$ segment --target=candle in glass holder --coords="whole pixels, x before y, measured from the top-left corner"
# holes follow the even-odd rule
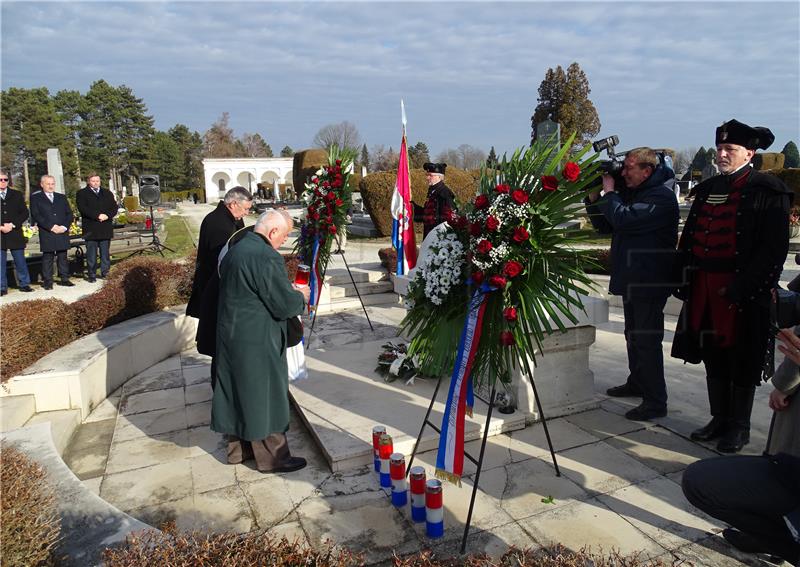
[[[309,284],[310,276],[310,266],[303,264],[299,264],[297,268],[295,279],[295,284],[299,286],[306,286]]]

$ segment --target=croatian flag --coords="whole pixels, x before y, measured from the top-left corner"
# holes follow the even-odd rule
[[[315,317],[322,288],[323,283],[320,271],[319,260],[320,244],[319,235],[316,235],[313,248],[310,278],[310,295],[308,307],[308,312]]]
[[[401,276],[416,266],[417,254],[413,224],[413,211],[411,200],[410,178],[405,127],[406,121],[404,105],[401,100],[403,133],[398,166],[397,179],[391,205],[391,213],[393,218],[392,243],[397,252],[397,261],[396,274]]]

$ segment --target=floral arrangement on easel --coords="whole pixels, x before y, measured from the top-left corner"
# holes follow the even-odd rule
[[[309,305],[310,311],[318,303],[321,285],[331,254],[331,246],[337,234],[346,229],[346,216],[352,200],[352,189],[348,181],[354,169],[355,151],[341,149],[333,144],[328,150],[328,164],[320,168],[306,184],[302,197],[307,206],[305,218],[300,227],[300,236],[296,242],[294,252],[302,263],[310,264],[311,270],[311,282],[312,294]]]
[[[421,375],[439,376],[453,372],[441,437],[446,442],[449,412],[461,416],[461,431],[454,433],[463,451],[463,415],[471,412],[473,383],[492,387],[497,379],[507,384],[519,362],[535,361],[546,334],[565,329],[564,320],[578,321],[572,311],[584,309],[579,294],[587,294],[592,282],[582,268],[591,261],[587,252],[575,248],[579,239],[556,227],[575,218],[583,210],[582,201],[588,188],[598,177],[595,155],[581,162],[588,148],[566,160],[572,137],[562,145],[540,142],[504,158],[496,167],[483,167],[477,196],[438,233],[409,286],[407,301],[410,308],[401,326],[412,339],[407,354],[417,358]],[[457,483],[462,473],[458,455],[444,454],[441,444],[436,474]]]

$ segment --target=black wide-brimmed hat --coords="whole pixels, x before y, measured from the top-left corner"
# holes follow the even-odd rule
[[[766,149],[773,143],[775,137],[769,129],[764,127],[752,127],[733,119],[724,123],[716,129],[716,145],[727,143],[739,145],[751,150]]]
[[[445,174],[445,170],[447,166],[445,163],[435,163],[427,162],[423,164],[423,168],[426,172],[444,175]]]

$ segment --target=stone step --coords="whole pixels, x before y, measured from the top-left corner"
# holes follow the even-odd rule
[[[381,267],[379,263],[373,264],[361,264],[357,266],[351,265],[350,269],[352,276],[352,281],[346,267],[333,267],[333,263],[328,268],[325,279],[327,284],[331,286],[352,284],[353,280],[357,283],[378,282],[387,279],[387,271]],[[337,265],[343,265],[337,261]]]
[[[343,297],[331,299],[330,301],[323,301],[318,308],[318,313],[330,313],[361,308],[361,303],[356,295],[351,297]],[[379,293],[368,295],[362,295],[362,299],[365,306],[380,305],[395,305],[399,303],[399,296],[392,292],[390,293]]]
[[[35,413],[35,398],[33,394],[17,395],[4,397],[0,397],[0,431],[10,431],[23,426]]]
[[[391,281],[380,281],[378,282],[367,282],[357,283],[359,295],[364,296],[388,292],[394,290]],[[344,297],[357,297],[356,288],[351,282],[350,284],[334,285],[330,286],[330,295],[331,299],[336,299]]]
[[[353,225],[363,226],[368,227],[374,227],[374,223],[369,215],[352,215],[352,221]]]
[[[373,226],[365,226],[357,225],[353,224],[348,226],[347,230],[349,235],[363,237],[376,237],[380,236],[378,230]]]
[[[26,422],[25,426],[28,426],[50,422],[53,442],[59,455],[62,455],[69,444],[70,439],[81,423],[81,413],[79,409],[68,409],[43,412],[35,414]]]

